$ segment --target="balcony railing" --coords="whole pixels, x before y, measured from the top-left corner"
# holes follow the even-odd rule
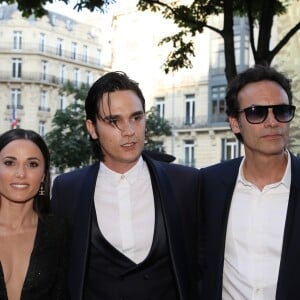
[[[194,159],[189,160],[185,159],[178,159],[179,164],[180,164],[191,167],[195,167],[196,165],[196,160]]]
[[[95,57],[88,56],[85,54],[76,53],[76,59],[74,59],[74,52],[70,51],[64,49],[58,52],[58,48],[48,45],[44,45],[42,46],[37,43],[22,43],[22,49],[13,49],[13,45],[10,43],[0,43],[0,53],[17,53],[18,55],[27,53],[34,54],[42,55],[51,56],[57,59],[61,58],[62,59],[68,60],[71,62],[75,62],[93,67],[101,67],[100,56],[99,58]]]
[[[23,105],[19,104],[16,105],[18,106],[14,107],[19,110],[23,110]],[[9,109],[13,109],[13,105],[7,105],[6,108]]]
[[[50,110],[50,107],[40,106],[38,108],[39,111],[44,112],[50,112],[51,108]]]
[[[173,120],[167,120],[170,122],[174,129],[179,129],[199,127],[206,127],[207,125],[207,116],[196,116],[194,119],[194,123],[186,123],[186,117],[184,116],[180,117],[178,117],[171,119]]]
[[[0,72],[0,82],[20,83],[20,82],[24,83],[28,82],[29,83],[35,83],[49,85],[61,86],[68,81],[64,78],[59,77],[55,75],[46,74],[37,72],[36,73],[32,72],[22,72],[22,73],[21,77],[13,77],[10,72]],[[86,82],[78,81],[70,81],[74,86],[79,88],[82,84],[86,84]]]
[[[213,116],[202,115],[200,116],[195,116],[194,121],[193,123],[187,123],[186,121],[186,117],[184,116],[171,119],[166,118],[166,119],[170,124],[174,130],[187,131],[189,131],[195,129],[211,127],[219,126],[222,127],[228,127],[228,123],[227,118],[225,115]]]

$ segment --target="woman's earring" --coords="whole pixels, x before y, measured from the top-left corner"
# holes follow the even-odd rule
[[[45,184],[41,183],[39,191],[39,195],[42,196],[46,195],[45,194],[44,185]]]

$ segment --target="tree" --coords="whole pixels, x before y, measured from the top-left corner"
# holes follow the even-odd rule
[[[227,80],[230,81],[237,73],[234,51],[234,36],[233,25],[235,16],[244,16],[248,18],[250,43],[253,56],[256,64],[265,64],[270,65],[276,55],[300,28],[300,22],[291,27],[282,39],[270,51],[270,42],[274,16],[278,16],[286,13],[286,7],[289,1],[269,0],[209,0],[194,0],[190,5],[184,5],[179,1],[170,2],[155,0],[140,0],[137,7],[141,10],[145,10],[149,9],[155,12],[160,11],[166,19],[172,19],[179,29],[179,32],[172,36],[164,38],[160,43],[167,43],[172,42],[174,50],[170,53],[164,65],[167,73],[170,71],[176,71],[182,67],[192,67],[190,57],[195,55],[194,48],[193,37],[198,33],[202,33],[205,27],[221,35],[224,41],[225,63],[225,72]],[[209,24],[209,17],[219,15],[223,13],[223,28],[217,28]],[[256,43],[254,30],[257,26],[258,30],[258,38]]]
[[[300,22],[296,23],[288,30],[283,38],[270,51],[270,43],[272,26],[274,17],[286,13],[286,8],[291,0],[199,0],[194,0],[187,5],[183,4],[186,1],[142,0],[138,0],[137,8],[143,11],[149,9],[155,12],[161,12],[166,19],[172,19],[179,29],[179,32],[172,36],[167,37],[162,40],[161,44],[168,43],[172,43],[173,48],[164,64],[164,69],[166,73],[173,71],[177,71],[182,68],[191,68],[192,65],[190,57],[195,56],[193,37],[197,34],[201,34],[206,27],[221,35],[224,41],[225,65],[225,73],[228,81],[236,75],[237,71],[234,52],[234,41],[233,22],[234,16],[242,16],[247,17],[249,25],[249,34],[252,53],[256,64],[266,64],[270,65],[276,55],[288,42],[300,28]],[[46,13],[43,7],[46,3],[53,3],[53,0],[37,0],[33,1],[23,0],[13,0],[1,1],[0,2],[6,2],[10,4],[17,3],[20,11],[26,16],[33,14],[37,16],[41,16]],[[115,0],[79,0],[74,7],[75,10],[87,9],[91,11],[98,10],[104,13],[109,5],[115,3]],[[209,16],[217,16],[223,14],[223,28],[218,28],[209,23]],[[256,43],[254,31],[258,27],[258,37]],[[70,0],[58,0],[67,4]]]
[[[160,147],[162,146],[154,139],[152,138],[159,136],[166,135],[164,136],[168,136],[172,135],[171,126],[168,121],[161,117],[159,115],[155,107],[152,107],[146,114],[147,119],[146,124],[146,138],[145,149],[150,151],[161,152],[165,153],[164,147]]]
[[[37,0],[32,1],[24,0],[7,0],[5,1],[0,1],[0,3],[15,4],[15,2],[18,6],[18,9],[22,12],[22,16],[27,17],[34,15],[37,17],[41,17],[47,13],[47,9],[46,11],[43,6],[48,3],[56,2],[56,0]],[[109,5],[115,3],[115,0],[79,0],[74,7],[74,10],[80,11],[84,9],[87,9],[91,11],[99,10],[100,12],[104,13]],[[64,2],[65,4],[69,4],[71,0],[57,0],[59,2]]]
[[[85,117],[83,101],[87,93],[87,86],[83,85],[80,89],[76,89],[69,83],[61,89],[61,93],[74,94],[74,102],[72,103],[63,110],[57,110],[52,121],[52,130],[45,136],[50,151],[52,164],[61,172],[68,168],[77,168],[89,164],[93,158],[93,154],[90,145],[88,134],[85,127]]]

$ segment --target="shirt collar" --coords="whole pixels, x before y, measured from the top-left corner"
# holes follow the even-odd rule
[[[114,171],[108,168],[102,161],[100,162],[99,175],[109,181],[116,185],[122,180],[125,178],[130,184],[134,184],[140,177],[143,173],[145,166],[146,168],[146,164],[141,156],[140,157],[135,165],[130,169],[126,172],[122,174]]]
[[[274,183],[277,185],[282,184],[286,187],[288,188],[290,187],[291,179],[291,160],[289,151],[286,151],[288,160],[285,172],[281,180],[277,183]],[[240,165],[237,180],[237,182],[240,182],[247,186],[252,186],[252,183],[246,180],[243,174],[243,167],[245,159],[245,157],[244,157]]]
[[[291,156],[288,150],[287,152],[287,158],[288,156],[287,166],[283,177],[281,181],[286,187],[290,187],[291,179]]]

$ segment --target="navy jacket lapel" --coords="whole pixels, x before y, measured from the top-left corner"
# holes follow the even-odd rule
[[[162,212],[165,221],[167,238],[169,246],[170,254],[176,282],[179,288],[178,288],[180,299],[190,299],[189,295],[184,294],[189,290],[188,285],[186,277],[182,276],[184,274],[188,274],[184,260],[185,255],[183,245],[184,245],[184,241],[181,229],[179,225],[177,213],[178,209],[173,201],[171,200],[175,198],[173,189],[170,184],[168,177],[164,170],[161,166],[161,163],[154,160],[150,160],[146,157],[144,157],[148,165],[150,171],[152,183],[154,187],[158,189],[159,198],[161,198],[157,200],[161,202]]]
[[[79,201],[75,218],[73,233],[72,254],[70,266],[70,273],[72,278],[71,280],[73,289],[71,290],[72,295],[72,299],[82,299],[83,293],[83,289],[85,273],[85,268],[87,263],[87,259],[89,247],[90,229],[92,205],[94,196],[94,192],[96,183],[97,176],[99,168],[99,163],[96,163],[89,168],[85,175],[80,193]]]
[[[222,258],[219,266],[220,272],[220,278],[219,282],[221,283],[218,287],[219,294],[222,294],[222,288],[224,261],[225,246],[226,238],[226,234],[228,222],[230,207],[233,194],[236,183],[237,178],[239,169],[242,159],[241,157],[237,159],[233,160],[231,165],[228,164],[228,168],[223,175],[223,179],[221,181],[225,184],[225,188],[222,193],[222,187],[219,192],[219,195],[224,195],[224,201],[220,201],[220,206],[223,205],[222,222],[221,230],[222,240],[221,238],[222,244],[219,249],[220,253],[218,257]]]
[[[231,202],[232,197],[242,158],[227,161],[222,164],[218,164],[206,168],[200,169],[201,178],[200,193],[200,199],[203,215],[202,220],[204,224],[202,227],[201,235],[205,245],[202,256],[204,257],[204,269],[206,270],[203,275],[204,276],[203,285],[203,295],[204,299],[209,299],[207,298],[214,294],[216,299],[221,299],[225,244],[226,234],[226,230]],[[216,174],[218,174],[218,181],[216,175]]]
[[[297,271],[300,267],[300,191],[300,160],[291,154],[291,183],[289,201],[287,214],[284,233],[282,250],[278,281],[276,299],[299,299],[300,293]]]

